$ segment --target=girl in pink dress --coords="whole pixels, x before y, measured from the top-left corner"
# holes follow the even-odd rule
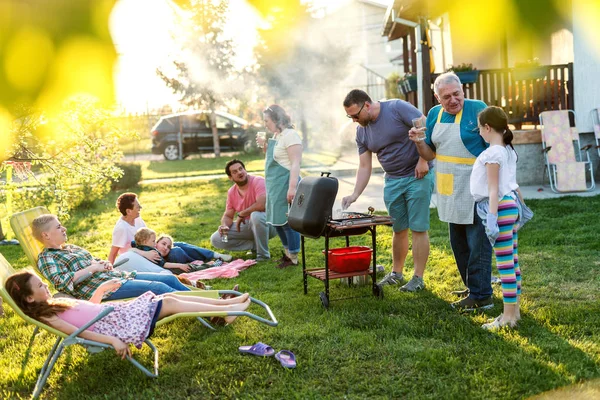
[[[107,307],[114,307],[113,311],[80,334],[82,338],[112,345],[121,358],[132,354],[128,344],[133,344],[140,349],[145,339],[151,335],[156,321],[176,313],[217,311],[224,312],[246,310],[250,304],[249,293],[237,297],[225,299],[215,299],[185,296],[170,293],[158,296],[149,291],[131,301],[99,303],[105,292],[118,289],[120,285],[118,280],[107,281],[98,287],[89,301],[70,299],[53,299],[46,284],[35,273],[23,271],[10,276],[6,282],[6,288],[10,296],[26,315],[47,324],[64,333],[71,334],[95,317]],[[231,323],[236,316],[225,317],[226,323]]]

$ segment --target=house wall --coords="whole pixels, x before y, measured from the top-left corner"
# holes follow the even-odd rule
[[[573,0],[573,19],[574,65],[574,101],[577,114],[577,126],[580,132],[593,132],[592,111],[600,106],[600,48],[597,43],[600,36],[600,7],[596,7],[596,15],[590,15],[591,8],[586,0]]]
[[[446,13],[442,15],[431,17],[433,23],[432,30],[432,41],[434,57],[436,64],[436,72],[443,72],[451,65],[466,63],[471,63],[478,69],[494,69],[502,67],[502,45],[506,36],[507,47],[508,67],[512,68],[517,63],[537,58],[542,65],[553,64],[565,64],[573,61],[573,36],[570,23],[566,25],[552,34],[544,37],[535,36],[528,33],[525,29],[506,32],[499,25],[499,29],[486,32],[487,45],[475,53],[470,46],[461,46],[461,37],[473,33],[456,27],[461,18],[455,14]]]
[[[400,66],[389,61],[402,53],[402,41],[393,41],[389,42],[381,34],[386,7],[381,5],[374,4],[368,1],[354,0],[354,1],[325,16],[317,22],[317,27],[325,40],[352,49],[349,62],[350,70],[344,82],[344,86],[351,87],[367,86],[367,74],[365,69],[359,66],[363,65],[386,79],[393,72],[400,72]]]

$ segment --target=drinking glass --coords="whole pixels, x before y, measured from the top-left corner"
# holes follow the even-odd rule
[[[413,119],[412,118],[412,123],[414,127],[418,130],[418,140],[421,141],[425,140],[426,136],[425,132],[426,130],[426,118],[425,116],[421,116],[421,117]]]
[[[262,148],[263,147],[265,142],[266,142],[266,132],[262,131],[261,132],[257,132],[256,136],[256,140],[257,146]]]

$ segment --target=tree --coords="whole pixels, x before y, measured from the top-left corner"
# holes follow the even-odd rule
[[[215,111],[218,106],[224,104],[230,97],[235,97],[233,83],[238,74],[232,63],[235,53],[231,39],[226,38],[223,30],[228,9],[228,1],[224,0],[213,1],[209,0],[190,0],[181,4],[187,19],[181,22],[188,29],[184,30],[186,36],[182,38],[182,46],[180,60],[173,61],[174,70],[173,74],[161,69],[156,70],[159,77],[177,94],[181,95],[180,101],[188,106],[196,108],[207,108],[210,112],[210,117],[215,155],[220,157],[220,148],[218,132],[216,125]]]
[[[31,162],[33,172],[29,176],[29,183],[20,190],[12,192],[17,211],[39,205],[56,207],[56,213],[62,218],[68,217],[69,211],[80,205],[103,197],[110,189],[111,181],[122,176],[122,171],[114,164],[122,158],[118,140],[127,133],[118,129],[113,125],[113,118],[110,110],[100,107],[97,99],[86,96],[80,96],[67,101],[56,115],[50,118],[40,111],[24,107],[17,112],[18,118],[13,121],[11,135],[13,145],[3,156],[8,159],[21,162]],[[12,188],[3,187],[0,193],[0,202],[6,202],[6,192]]]

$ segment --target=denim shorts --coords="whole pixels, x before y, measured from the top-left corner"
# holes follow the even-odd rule
[[[424,232],[429,230],[430,224],[430,212],[429,207],[434,186],[434,172],[432,168],[424,178],[418,179],[413,176],[401,178],[385,178],[384,197],[384,201],[389,214],[394,218],[393,228],[394,232],[399,232],[408,228],[416,232]]]

